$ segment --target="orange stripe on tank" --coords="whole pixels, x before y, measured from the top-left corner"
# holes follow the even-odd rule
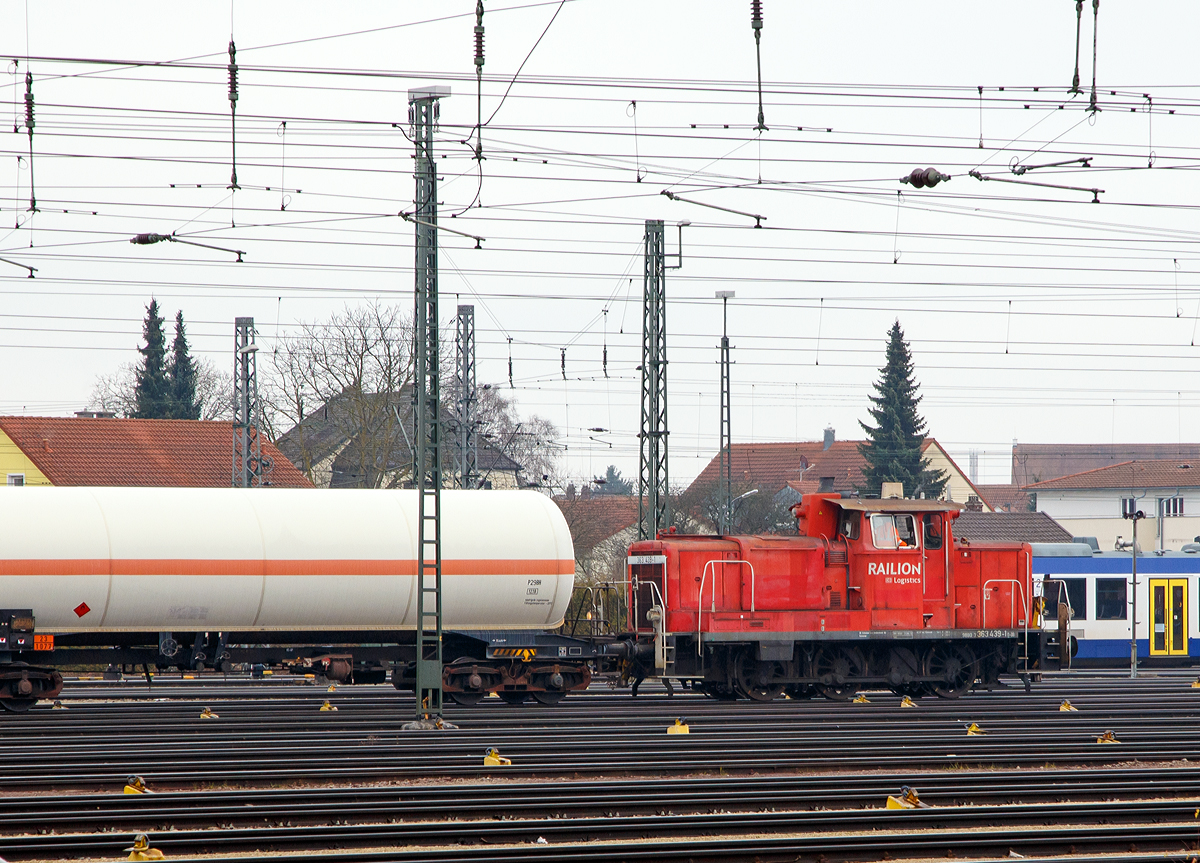
[[[416,576],[416,560],[266,560],[158,559],[11,559],[0,561],[0,576],[160,575],[269,576],[273,577],[346,575],[353,576]],[[574,575],[574,560],[443,559],[442,570],[444,575]]]

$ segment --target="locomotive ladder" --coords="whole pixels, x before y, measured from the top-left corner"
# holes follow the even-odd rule
[[[413,484],[418,493],[417,593],[415,709],[418,728],[442,716],[442,629],[443,625],[440,496],[442,483],[440,394],[439,389],[439,348],[436,169],[432,148],[440,97],[450,95],[447,88],[435,87],[409,90],[409,118],[416,150],[415,230],[414,407],[415,428],[412,469]]]

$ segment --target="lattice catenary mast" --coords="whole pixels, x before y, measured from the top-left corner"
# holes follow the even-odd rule
[[[431,721],[442,716],[442,627],[443,623],[440,494],[442,485],[441,420],[439,377],[437,190],[437,169],[433,152],[434,130],[439,117],[439,99],[449,97],[449,87],[435,86],[409,90],[409,118],[415,149],[415,211],[412,219],[415,229],[415,311],[414,353],[415,427],[413,484],[418,494],[418,598],[416,676],[416,711],[418,723]]]
[[[456,357],[458,392],[454,415],[456,427],[455,470],[461,489],[476,488],[479,483],[477,427],[478,393],[476,379],[475,321],[473,305],[458,305],[456,321]]]
[[[666,323],[664,226],[663,220],[645,220],[643,331],[641,379],[641,415],[639,477],[639,510],[638,539],[651,539],[670,523],[668,462]]]
[[[255,330],[253,317],[236,317],[235,322],[233,401],[234,408],[232,486],[249,488],[265,485],[270,466],[263,461],[258,424],[260,409],[257,386]]]

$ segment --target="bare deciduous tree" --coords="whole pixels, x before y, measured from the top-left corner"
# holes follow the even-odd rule
[[[131,417],[136,407],[135,396],[138,364],[133,361],[120,365],[113,373],[97,375],[88,404],[89,410],[110,411],[121,417]],[[210,359],[197,359],[196,364],[196,394],[201,406],[200,420],[228,420],[232,418],[232,372],[221,371]]]

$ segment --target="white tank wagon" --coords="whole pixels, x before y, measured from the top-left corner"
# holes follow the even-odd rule
[[[417,620],[417,493],[409,490],[314,490],[286,489],[5,487],[0,494],[0,701],[5,703],[5,662],[63,658],[73,646],[76,656],[102,661],[112,649],[142,647],[139,662],[148,659],[145,645],[154,645],[152,662],[159,667],[197,667],[271,656],[238,651],[240,645],[411,643]],[[442,491],[443,625],[446,630],[547,630],[561,624],[574,587],[574,553],[568,526],[554,501],[534,491]],[[348,656],[323,657],[326,671],[332,666],[349,677]],[[53,685],[31,693],[8,691],[8,697],[52,694]],[[482,675],[479,697],[501,677]]]

